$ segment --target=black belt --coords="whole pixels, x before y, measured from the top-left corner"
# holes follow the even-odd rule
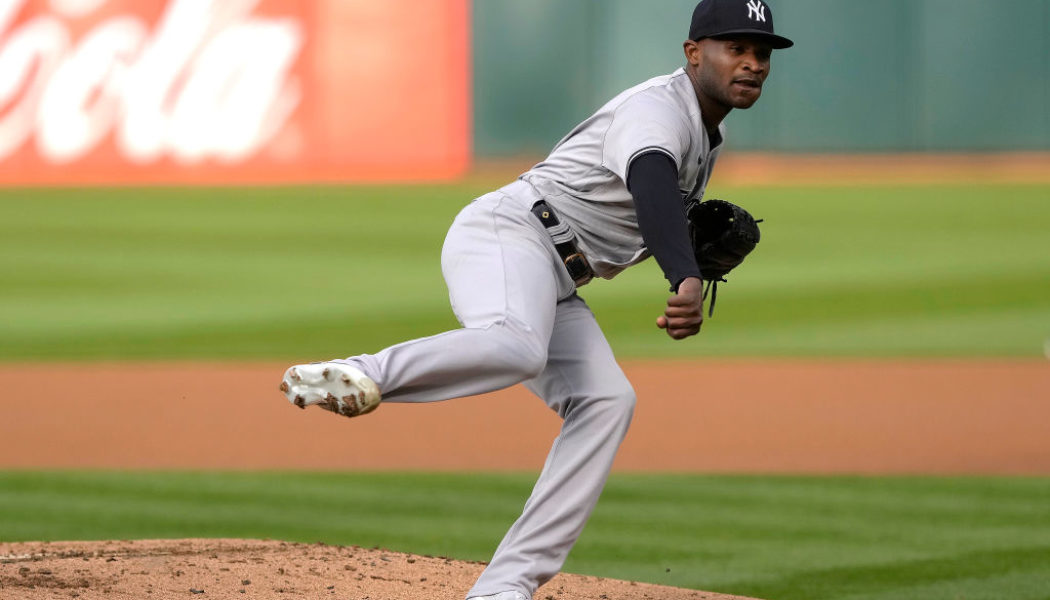
[[[568,273],[577,285],[582,285],[590,281],[593,277],[593,272],[585,257],[579,250],[576,244],[571,230],[560,222],[554,212],[544,200],[540,200],[533,205],[532,212],[540,221],[550,234],[556,250],[561,258]]]

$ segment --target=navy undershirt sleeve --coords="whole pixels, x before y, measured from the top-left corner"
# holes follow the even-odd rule
[[[685,206],[679,189],[677,167],[671,158],[663,152],[653,151],[637,156],[630,165],[628,172],[627,186],[634,199],[640,232],[646,245],[658,263],[671,285],[671,291],[676,292],[681,281],[689,277],[701,277],[688,235]]]

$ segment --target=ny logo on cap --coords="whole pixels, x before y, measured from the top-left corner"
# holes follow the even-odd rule
[[[748,7],[748,17],[753,20],[757,21],[766,22],[765,9],[765,5],[759,0],[748,0],[747,9]]]

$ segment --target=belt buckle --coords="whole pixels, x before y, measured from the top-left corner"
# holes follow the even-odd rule
[[[578,284],[589,281],[591,277],[591,269],[585,257],[580,252],[576,252],[567,256],[563,259],[567,271],[574,282]]]

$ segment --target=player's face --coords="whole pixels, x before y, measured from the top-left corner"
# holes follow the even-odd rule
[[[692,70],[694,84],[699,95],[720,105],[726,112],[733,108],[745,109],[751,107],[760,97],[764,82],[770,71],[771,46],[757,38],[742,36],[723,39],[704,39],[696,43],[693,49],[686,43],[686,53]]]

